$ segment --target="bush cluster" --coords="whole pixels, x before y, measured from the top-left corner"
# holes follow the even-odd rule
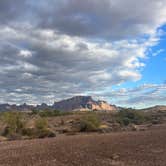
[[[39,111],[39,115],[42,117],[47,117],[60,116],[61,112],[57,110],[52,111],[50,110],[46,110],[42,111]]]
[[[32,114],[37,114],[41,117],[49,117],[60,116],[72,114],[69,112],[64,112],[56,110],[41,110],[43,111],[39,110],[34,110],[33,109]]]
[[[30,138],[41,138],[50,137],[54,137],[56,136],[54,132],[51,131],[48,127],[48,123],[46,119],[44,118],[39,117],[39,119],[38,117],[35,121],[35,125],[34,128],[25,128],[23,131],[23,135],[25,135],[29,137]]]
[[[127,109],[119,112],[115,115],[116,117],[116,121],[122,125],[126,126],[132,123],[133,124],[134,124],[138,125],[143,123],[144,121],[145,123],[146,118],[143,112],[138,111],[130,109]]]
[[[22,132],[25,126],[25,120],[23,118],[22,114],[18,112],[5,112],[3,115],[3,120],[6,125],[6,126],[2,134],[2,135],[10,138],[11,136],[11,138],[14,137],[19,137],[17,136],[21,135]]]
[[[55,135],[48,127],[48,123],[46,119],[41,117],[36,119],[34,128],[26,128],[26,122],[24,118],[21,113],[17,112],[6,112],[5,114],[4,112],[3,118],[2,118],[5,125],[5,127],[2,133],[2,135],[6,137],[11,140],[17,139],[21,139],[23,137],[21,136],[26,136],[29,138],[39,138],[50,137],[54,137]]]

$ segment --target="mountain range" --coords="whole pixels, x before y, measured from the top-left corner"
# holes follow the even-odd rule
[[[106,102],[107,101],[102,101],[100,100],[96,101],[90,96],[76,96],[65,100],[64,100],[56,102],[55,101],[53,105],[48,105],[44,103],[43,103],[40,105],[35,106],[31,105],[27,105],[25,102],[23,105],[20,105],[0,104],[0,111],[10,111],[12,110],[25,111],[25,112],[33,110],[44,110],[46,109],[53,110],[66,111],[64,112],[71,111],[83,111],[88,110],[105,111],[113,111],[113,112],[117,110],[117,108],[115,105],[111,105]]]
[[[29,105],[25,103],[21,105],[12,104],[14,105],[6,104],[0,104],[0,111],[10,111],[14,110],[28,112],[34,110],[57,110],[66,112],[73,111],[84,111],[91,110],[102,111],[115,112],[119,110],[120,108],[123,109],[123,108],[113,105],[110,104],[105,101],[101,100],[95,100],[90,96],[76,96],[74,97],[56,102],[55,101],[53,105],[48,105],[44,103],[43,103],[40,105],[35,105],[37,106],[31,105]],[[156,106],[148,108],[141,110],[148,111],[153,111],[157,110],[158,111],[162,110],[166,110],[166,106]]]

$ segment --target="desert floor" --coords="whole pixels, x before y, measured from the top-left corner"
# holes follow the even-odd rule
[[[145,131],[127,132],[123,132],[107,134],[96,134],[98,133],[69,136],[59,136],[54,138],[40,139],[30,140],[16,141],[12,141],[0,142],[0,166],[166,166],[166,125],[159,125],[153,127],[149,130]]]

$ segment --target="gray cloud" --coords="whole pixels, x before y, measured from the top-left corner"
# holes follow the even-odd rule
[[[46,1],[42,0],[35,2],[32,0],[16,0],[14,4],[7,0],[0,0],[0,9],[1,13],[0,18],[0,88],[0,102],[12,102],[21,103],[26,102],[31,103],[52,102],[56,99],[67,97],[80,94],[87,94],[91,91],[98,92],[110,89],[113,85],[117,85],[129,81],[136,81],[141,79],[141,69],[146,65],[141,62],[146,56],[149,48],[157,45],[159,38],[157,29],[166,22],[165,7],[166,0],[157,1],[140,0],[137,4],[130,0],[126,0],[125,3],[118,0],[114,1],[104,0],[105,1],[93,0],[84,1],[78,0],[50,0]],[[148,35],[145,37],[140,37],[144,34]],[[132,93],[134,94],[134,88]]]
[[[14,20],[19,20],[20,18],[20,21],[24,19],[23,18],[27,15],[28,11],[28,7],[29,7],[26,0],[16,0],[13,2],[10,1],[12,0],[1,0],[0,3],[0,18],[1,24],[7,24],[13,21]]]
[[[60,32],[76,36],[81,36],[101,38],[114,39],[130,38],[131,37],[140,36],[144,34],[148,34],[154,33],[155,29],[157,28],[159,24],[164,24],[166,15],[166,1],[164,0],[157,1],[153,0],[152,1],[146,0],[135,1],[131,0],[126,0],[122,2],[121,0],[112,1],[110,0],[102,0],[104,1],[96,0],[81,1],[76,0],[72,0],[68,1],[64,0],[60,2],[62,3],[58,3],[58,8],[56,7],[57,1],[51,1],[53,5],[47,8],[47,10],[38,13],[40,18],[40,25],[44,27],[58,29]]]
[[[59,1],[55,0],[38,0],[36,3],[32,0],[16,0],[14,4],[9,0],[1,0],[0,5],[1,14],[0,18],[1,22],[8,22],[14,20],[25,22],[32,24],[41,28],[50,28],[58,31],[61,33],[70,35],[75,36],[92,37],[100,39],[120,39],[133,38],[144,35],[144,34],[148,35],[154,33],[156,29],[160,25],[164,24],[166,22],[165,17],[166,19],[166,0],[160,0],[159,1],[153,0],[139,0],[141,1],[126,0],[122,2],[121,0],[102,0],[104,1],[96,0],[89,0],[85,1],[77,0],[63,0]]]
[[[53,94],[53,98],[66,92],[66,95],[84,93],[88,90],[97,90],[104,86],[110,86],[130,80],[137,80],[141,78],[139,71],[139,69],[143,64],[139,62],[139,58],[143,56],[146,49],[143,44],[135,43],[129,43],[126,41],[115,43],[113,45],[109,43],[98,44],[97,42],[91,42],[85,39],[79,38],[74,38],[67,35],[61,35],[52,30],[47,30],[31,28],[27,30],[18,27],[14,29],[9,27],[2,27],[0,32],[2,43],[0,49],[1,54],[0,58],[1,64],[1,70],[0,75],[3,81],[0,83],[0,87],[4,90],[4,86],[7,93],[12,93],[19,94],[19,95],[24,93],[28,95],[45,96]],[[129,45],[124,47],[124,42]],[[135,53],[134,57],[130,54]],[[118,61],[120,57],[122,61]],[[3,32],[8,32],[8,36],[7,34]],[[135,49],[132,49],[133,45]],[[129,50],[128,47],[132,47]],[[122,53],[124,57],[121,57]]]

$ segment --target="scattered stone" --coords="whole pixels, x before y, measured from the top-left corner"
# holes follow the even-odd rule
[[[113,160],[116,160],[120,158],[121,157],[117,154],[113,154],[110,158]]]

